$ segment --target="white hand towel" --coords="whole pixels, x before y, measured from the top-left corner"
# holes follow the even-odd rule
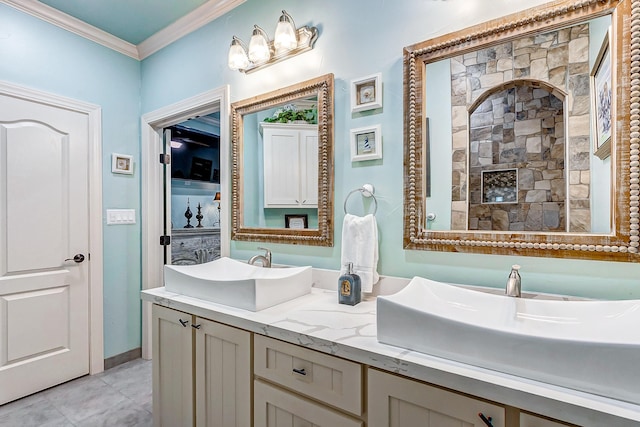
[[[346,270],[345,265],[350,262],[353,264],[353,272],[361,278],[361,284],[362,292],[372,293],[373,285],[379,281],[379,274],[377,273],[378,253],[378,232],[377,223],[374,215],[370,214],[363,217],[346,214],[344,218],[342,233],[341,274],[345,274]]]

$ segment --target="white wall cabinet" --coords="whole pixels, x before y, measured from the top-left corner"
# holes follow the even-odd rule
[[[486,423],[480,418],[479,414],[483,414],[486,418],[491,417],[491,424],[495,427],[505,427],[505,408],[491,403],[390,374],[369,368],[368,373],[368,389],[369,427],[412,427],[416,426],[435,427],[455,426],[476,427],[487,427]]]
[[[264,208],[316,208],[318,203],[318,136],[317,125],[305,124],[281,124],[261,123],[263,134],[264,188]]]
[[[171,309],[153,305],[153,408],[154,426],[188,426],[247,427],[251,426],[251,333]]]

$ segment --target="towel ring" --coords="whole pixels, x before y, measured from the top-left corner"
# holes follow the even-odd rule
[[[375,216],[378,207],[377,200],[374,194],[374,189],[373,185],[369,184],[365,184],[361,187],[353,190],[349,192],[344,201],[344,213],[347,214],[347,202],[350,196],[355,193],[359,192],[365,197],[372,197],[374,202],[374,208],[373,215]]]

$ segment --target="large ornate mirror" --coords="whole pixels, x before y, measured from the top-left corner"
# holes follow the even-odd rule
[[[333,102],[334,78],[331,73],[324,76],[231,104],[232,124],[232,190],[232,239],[236,240],[328,246],[333,246]]]
[[[640,135],[640,2],[636,0],[560,0],[404,48],[405,155],[404,247],[410,249],[627,261],[636,261],[638,249],[638,162]]]

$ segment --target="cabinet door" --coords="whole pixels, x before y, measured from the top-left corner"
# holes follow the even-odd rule
[[[251,381],[252,377],[251,358],[251,334],[245,331],[200,318],[196,318],[194,326],[196,330],[195,337],[196,419],[196,426],[241,427],[249,427],[251,423]]]
[[[193,379],[191,315],[153,304],[152,313],[153,322],[152,331],[153,404],[153,414],[154,426],[193,426]]]
[[[301,171],[300,169],[301,180],[300,184],[301,188],[301,203],[306,207],[317,207],[318,203],[318,134],[317,130],[301,131],[300,144],[300,153]]]
[[[362,421],[357,420],[293,394],[267,384],[259,380],[255,380],[254,387],[255,427],[324,427],[363,427]]]
[[[433,427],[487,427],[478,414],[492,418],[492,426],[497,427],[505,427],[505,411],[503,407],[431,386],[415,381],[374,370],[368,369],[368,389],[369,427],[412,427],[416,426]]]
[[[299,141],[300,133],[297,129],[275,128],[265,128],[263,133],[264,139],[264,207],[298,207],[300,203],[300,148]]]

